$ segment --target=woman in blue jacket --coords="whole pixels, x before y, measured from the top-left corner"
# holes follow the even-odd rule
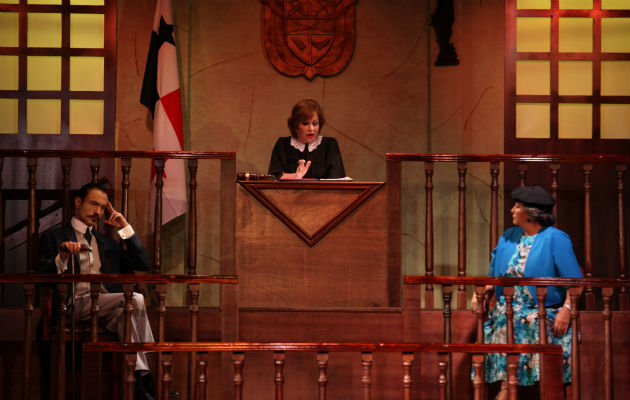
[[[551,211],[555,201],[552,195],[539,186],[515,188],[511,193],[514,204],[511,210],[514,227],[507,230],[501,237],[492,254],[492,260],[489,267],[489,277],[582,277],[569,236],[560,230],[553,227],[556,217]],[[563,379],[566,384],[571,382],[570,356],[571,352],[570,300],[565,287],[549,286],[545,303],[547,314],[547,329],[548,343],[563,345]],[[514,332],[514,343],[539,343],[538,303],[535,286],[516,286],[513,302],[514,316],[513,320]],[[506,304],[502,285],[495,288],[489,287],[489,291],[496,290],[496,305],[489,313],[489,319],[484,325],[484,343],[507,343],[506,337],[507,331]],[[487,382],[501,382],[501,390],[496,399],[507,398],[507,364],[505,354],[491,353],[486,356],[485,369]],[[517,373],[520,386],[531,386],[539,380],[539,356],[535,354],[521,354]]]

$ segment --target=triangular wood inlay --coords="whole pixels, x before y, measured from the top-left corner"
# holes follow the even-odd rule
[[[299,181],[239,181],[239,184],[257,199],[299,237],[305,242],[312,247],[347,216],[358,207],[384,184],[380,182]]]

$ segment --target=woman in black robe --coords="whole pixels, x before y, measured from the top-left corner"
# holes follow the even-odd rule
[[[276,143],[272,152],[268,173],[279,179],[326,178],[345,178],[345,172],[338,144],[335,138],[321,136],[320,132],[325,123],[324,115],[318,103],[314,100],[307,99],[299,102],[293,107],[292,113],[287,122],[292,136],[279,138]]]

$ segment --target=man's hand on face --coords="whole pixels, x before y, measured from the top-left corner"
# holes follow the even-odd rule
[[[129,225],[128,223],[122,214],[114,209],[111,203],[108,200],[107,206],[107,210],[109,213],[109,218],[103,221],[107,224],[119,229],[121,229]]]

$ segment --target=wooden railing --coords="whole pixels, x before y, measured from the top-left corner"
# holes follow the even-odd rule
[[[26,159],[26,172],[28,209],[26,242],[27,246],[27,276],[5,275],[4,256],[0,258],[0,282],[24,282],[24,321],[25,327],[24,368],[22,398],[29,399],[32,385],[31,376],[33,299],[35,294],[35,282],[55,282],[90,281],[88,277],[72,278],[68,276],[64,278],[37,276],[33,274],[37,260],[38,225],[41,212],[38,208],[39,193],[37,180],[38,160],[44,158],[58,159],[61,173],[60,189],[54,192],[59,195],[63,208],[62,223],[68,223],[74,212],[71,187],[78,187],[87,182],[71,183],[72,161],[78,159],[89,159],[91,182],[97,182],[101,176],[101,159],[119,162],[121,178],[120,211],[127,219],[129,210],[129,196],[133,159],[152,160],[155,173],[155,186],[156,200],[153,212],[154,221],[162,221],[163,172],[166,161],[170,159],[183,159],[187,161],[188,177],[188,218],[186,244],[187,248],[187,276],[160,276],[162,269],[162,225],[158,223],[153,224],[153,262],[151,282],[155,284],[158,301],[157,309],[160,316],[160,324],[157,337],[159,341],[165,341],[163,319],[166,309],[166,282],[188,282],[188,296],[191,300],[190,341],[197,341],[197,327],[198,301],[201,283],[232,283],[236,273],[235,260],[235,202],[236,154],[232,152],[159,152],[127,151],[73,151],[51,150],[0,150],[0,176],[7,159]],[[220,273],[225,277],[197,277],[197,173],[199,160],[220,160],[220,171],[218,179],[220,190]],[[236,291],[225,288],[221,295],[222,325],[222,339],[231,340],[235,338],[238,324],[238,312],[236,304]],[[99,275],[99,283],[108,278],[112,282],[129,282],[129,277],[110,277]],[[4,227],[5,203],[0,190],[0,226]],[[4,230],[0,228],[0,253],[4,254]],[[142,282],[144,278],[132,274],[133,282]],[[110,182],[116,182],[113,176],[107,176]],[[0,300],[3,296],[2,287],[0,283]],[[0,189],[4,185],[0,179]],[[127,284],[127,294],[131,293]]]
[[[492,352],[500,352],[509,354],[508,359],[510,399],[516,399],[516,390],[517,380],[516,373],[519,353],[539,353],[546,362],[542,374],[547,375],[549,384],[541,388],[541,399],[556,399],[562,392],[561,378],[557,379],[557,373],[560,369],[562,349],[556,345],[518,345],[514,344],[494,345],[443,343],[292,343],[251,343],[247,342],[195,343],[170,342],[149,344],[88,343],[84,345],[84,351],[113,352],[124,352],[128,363],[126,373],[126,399],[132,399],[134,382],[133,369],[135,362],[136,352],[145,351],[161,352],[165,355],[162,359],[164,374],[161,378],[163,382],[160,398],[167,398],[170,389],[172,357],[172,352],[197,352],[197,372],[198,390],[195,395],[188,397],[202,400],[206,400],[206,372],[208,352],[231,352],[234,371],[233,380],[234,400],[241,400],[243,396],[245,352],[274,352],[273,359],[275,390],[275,400],[284,399],[285,365],[285,351],[314,352],[313,369],[317,368],[318,399],[327,400],[327,368],[329,360],[329,352],[354,352],[362,354],[356,359],[361,366],[362,376],[355,378],[362,383],[362,399],[370,399],[372,395],[372,381],[371,372],[374,352],[400,352],[402,372],[399,384],[405,400],[410,400],[412,385],[421,383],[415,381],[410,371],[416,353],[430,352],[438,354],[439,379],[434,384],[439,385],[440,399],[446,399],[448,380],[446,372],[448,367],[448,353],[467,353],[473,355],[473,365],[478,378],[482,372],[483,353]],[[475,381],[474,390],[475,399],[481,399],[482,390],[481,377]]]
[[[390,270],[401,270],[402,258],[402,239],[401,216],[404,212],[401,207],[402,177],[402,162],[423,162],[425,179],[425,272],[427,277],[434,276],[434,247],[435,241],[433,216],[434,212],[433,199],[434,186],[433,175],[436,163],[449,163],[456,164],[457,171],[451,175],[453,183],[458,192],[457,275],[462,278],[467,275],[466,257],[467,253],[467,238],[466,179],[469,163],[481,163],[489,165],[488,176],[490,197],[489,246],[488,255],[499,240],[499,174],[503,163],[505,173],[517,173],[520,186],[526,185],[530,166],[536,164],[547,167],[550,181],[548,189],[556,199],[563,188],[560,183],[561,165],[574,164],[581,167],[583,181],[581,193],[584,205],[583,214],[583,226],[584,244],[583,265],[585,277],[593,277],[593,247],[592,194],[593,186],[592,177],[596,169],[604,164],[613,166],[611,179],[616,183],[605,189],[617,201],[605,205],[608,212],[617,214],[616,226],[607,229],[615,229],[618,278],[623,279],[627,278],[626,253],[626,230],[628,206],[628,199],[623,196],[627,191],[627,179],[626,172],[630,163],[630,156],[594,154],[588,155],[532,155],[514,154],[492,155],[464,154],[428,154],[388,153],[386,157],[387,165],[388,197],[388,261]],[[456,293],[457,309],[466,308],[466,296],[464,285],[459,284]],[[630,310],[628,288],[622,287],[619,296],[620,310]],[[586,309],[590,310],[595,308],[595,299],[592,287],[587,287],[585,291]],[[425,295],[426,308],[432,308],[434,303],[434,292],[431,284],[427,284]],[[399,290],[400,282],[390,282],[392,290]],[[516,165],[516,170],[506,170],[505,163]],[[557,202],[554,208],[555,215],[563,205]],[[542,182],[536,181],[528,184],[544,186]]]
[[[615,278],[544,278],[472,277],[432,276],[404,276],[404,283],[406,287],[405,294],[405,308],[409,310],[421,309],[419,289],[413,289],[413,285],[442,285],[442,289],[444,305],[444,343],[451,343],[451,299],[453,286],[459,286],[474,285],[477,299],[476,320],[476,340],[478,344],[484,344],[483,326],[484,318],[484,311],[482,307],[486,285],[503,285],[506,299],[507,331],[507,343],[511,345],[514,341],[513,319],[508,316],[514,315],[512,304],[514,292],[514,286],[536,286],[536,296],[539,304],[544,304],[547,292],[547,286],[558,286],[569,287],[568,292],[571,303],[572,343],[571,363],[572,367],[572,400],[580,400],[580,382],[579,327],[579,317],[578,300],[584,287],[601,287],[604,307],[602,311],[602,327],[604,347],[602,372],[604,379],[603,385],[604,389],[603,398],[613,400],[613,346],[610,303],[615,290],[622,293],[630,288],[630,280]],[[538,312],[540,344],[547,344],[546,312],[544,307],[539,307]],[[541,386],[545,386],[545,377],[541,376]],[[627,329],[624,334],[628,334]]]

